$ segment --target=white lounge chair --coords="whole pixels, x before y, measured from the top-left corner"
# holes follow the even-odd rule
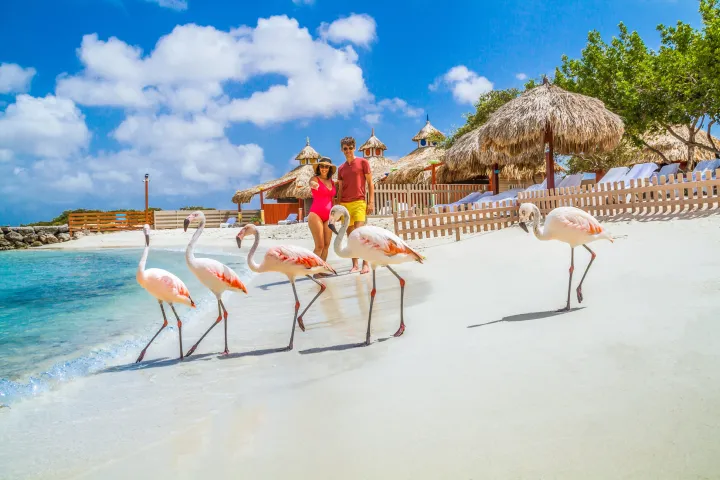
[[[627,167],[615,167],[611,169],[598,181],[596,183],[600,184],[609,183],[616,183],[628,173],[630,169]]]
[[[584,173],[580,173],[578,174],[573,174],[566,177],[558,184],[556,184],[556,188],[561,188],[576,187],[581,185]]]
[[[220,224],[220,228],[228,228],[235,225],[237,218],[235,217],[231,217],[225,222]]]

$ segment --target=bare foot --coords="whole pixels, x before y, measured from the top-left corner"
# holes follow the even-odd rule
[[[369,273],[370,270],[368,265],[364,265],[360,273],[363,274]]]
[[[350,271],[350,273],[354,273],[359,271],[359,267],[357,266],[353,266]]]

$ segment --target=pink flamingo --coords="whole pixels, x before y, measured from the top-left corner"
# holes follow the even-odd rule
[[[248,254],[247,261],[250,269],[255,272],[277,272],[285,274],[288,278],[291,284],[295,298],[295,310],[291,336],[287,350],[292,350],[296,322],[301,330],[306,331],[302,320],[303,316],[319,296],[325,291],[326,287],[323,283],[316,280],[312,275],[318,273],[336,274],[335,270],[326,262],[310,250],[298,246],[284,245],[272,247],[266,252],[261,264],[257,264],[253,257],[259,244],[259,233],[253,224],[248,224],[242,228],[236,237],[238,248],[241,248],[241,242],[246,235],[254,235],[254,242]],[[300,305],[294,281],[297,276],[305,276],[320,286],[320,290],[298,317],[298,312]]]
[[[202,284],[212,291],[217,298],[218,308],[218,316],[216,320],[185,355],[190,356],[209,332],[224,318],[224,326],[225,348],[223,354],[228,354],[227,326],[228,312],[222,301],[222,294],[227,290],[247,293],[247,289],[236,273],[230,268],[217,260],[205,258],[195,258],[194,253],[195,244],[203,232],[206,221],[204,214],[200,211],[194,211],[184,221],[184,231],[186,231],[191,222],[199,219],[200,224],[193,236],[186,249],[186,261],[189,268]]]
[[[400,308],[400,326],[394,336],[399,337],[404,333],[405,327],[403,313],[405,280],[398,275],[389,265],[416,261],[422,264],[424,258],[396,235],[384,229],[375,226],[367,225],[354,229],[348,237],[346,246],[342,248],[342,240],[346,233],[350,217],[348,209],[341,205],[335,205],[330,212],[331,220],[329,227],[337,234],[334,243],[334,250],[337,255],[343,258],[361,258],[370,264],[372,271],[373,285],[370,304],[366,337],[366,345],[370,345],[370,329],[373,304],[376,293],[376,267],[381,266],[386,266],[400,282],[401,291]],[[334,223],[341,218],[341,228],[338,234]]]
[[[179,335],[180,359],[183,360],[182,335],[182,323],[174,307],[173,303],[182,303],[195,309],[195,305],[184,282],[173,274],[163,269],[155,268],[145,269],[150,243],[150,225],[144,225],[143,230],[145,237],[145,247],[139,263],[136,275],[137,282],[157,300],[160,306],[164,320],[163,325],[151,339],[141,352],[135,363],[141,362],[149,346],[168,324],[164,309],[163,302],[168,303],[176,317]]]
[[[569,311],[572,280],[574,268],[574,248],[581,245],[591,253],[591,259],[577,288],[577,296],[579,304],[583,302],[582,284],[596,256],[595,252],[589,248],[586,244],[597,240],[606,239],[614,243],[613,237],[600,224],[592,215],[580,209],[573,207],[559,207],[552,210],[546,217],[543,228],[540,227],[540,210],[536,205],[529,203],[523,203],[519,209],[519,221],[522,228],[529,233],[526,223],[531,222],[533,226],[533,233],[540,240],[556,240],[567,243],[571,248],[571,265],[569,269],[569,279],[567,301],[566,306],[558,311]]]

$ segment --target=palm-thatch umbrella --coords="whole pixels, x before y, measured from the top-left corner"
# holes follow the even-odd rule
[[[417,148],[410,153],[393,164],[391,170],[385,178],[384,183],[393,184],[426,184],[431,178],[431,173],[426,169],[434,162],[442,162],[445,155],[445,150],[440,147],[429,146]]]
[[[554,188],[554,153],[567,155],[596,152],[609,150],[617,146],[624,133],[624,124],[619,116],[606,109],[602,101],[584,95],[568,92],[552,84],[544,77],[543,84],[525,92],[517,98],[510,101],[494,112],[483,126],[480,135],[480,145],[482,150],[505,152],[512,156],[528,151],[544,150],[547,143],[549,149],[546,159],[547,183],[548,190]]]
[[[691,159],[688,150],[688,145],[666,131],[662,133],[646,135],[644,138],[645,142],[652,148],[644,147],[638,161],[651,162],[665,162],[665,160],[672,163],[681,162],[688,162],[687,168],[693,168],[695,163],[716,158],[714,152],[696,146]],[[713,136],[709,137],[707,133],[701,130],[696,133],[694,141],[712,147],[714,142],[714,146],[720,146],[720,139]],[[689,134],[687,126],[681,126],[677,125],[672,127],[678,134],[684,138],[689,138]],[[664,159],[651,149],[659,150],[665,158]]]

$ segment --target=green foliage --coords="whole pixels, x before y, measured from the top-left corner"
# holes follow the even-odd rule
[[[184,206],[186,207],[181,207],[180,210],[193,210],[191,211],[198,210],[216,210],[216,209],[211,207],[195,206]]]
[[[566,163],[566,167],[568,174],[572,174],[588,172],[605,171],[615,167],[623,166],[627,166],[637,159],[641,152],[637,147],[627,140],[623,140],[616,148],[609,152],[591,154],[593,155],[571,156]]]

